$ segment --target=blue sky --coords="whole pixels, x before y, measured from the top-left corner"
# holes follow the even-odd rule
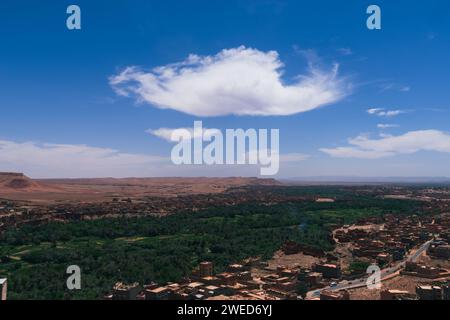
[[[0,6],[0,171],[22,171],[34,177],[209,175],[257,175],[259,171],[252,167],[190,167],[176,168],[164,162],[174,144],[147,133],[147,129],[191,127],[194,120],[203,120],[204,126],[211,128],[280,128],[281,154],[306,155],[301,160],[281,163],[279,177],[326,176],[450,176],[450,138],[449,132],[450,92],[450,2],[431,0],[421,5],[416,1],[273,1],[269,0],[191,1],[1,1]],[[157,78],[158,83],[173,87],[161,97],[156,93],[143,97],[132,90],[146,88],[152,83],[137,81],[139,75],[155,75],[154,68],[185,62],[190,54],[205,62],[208,57],[219,63],[228,62],[219,86],[226,86],[243,77],[234,61],[255,62],[246,72],[251,80],[263,71],[280,76],[262,85],[267,97],[259,101],[256,93],[248,88],[235,88],[239,95],[219,102],[216,97],[217,90],[204,85],[212,82],[199,67],[185,66],[179,68],[200,73],[198,87],[189,79],[178,77],[176,81]],[[70,31],[65,27],[66,9],[69,4],[79,4],[82,14],[82,30]],[[371,4],[380,5],[382,12],[382,30],[368,30],[366,8]],[[309,104],[290,91],[303,90],[308,83],[299,83],[299,75],[307,77],[313,84],[318,101]],[[117,86],[111,82],[130,66],[136,66]],[[275,71],[269,67],[274,63],[283,64]],[[212,107],[207,111],[198,109],[203,104]],[[260,59],[269,59],[268,64],[260,65]],[[118,89],[127,91],[128,96],[120,95]],[[222,52],[229,52],[228,59],[221,56]],[[244,102],[250,104],[247,109],[240,106]],[[339,66],[337,74],[333,74],[334,66]],[[180,95],[182,88],[190,91]]]

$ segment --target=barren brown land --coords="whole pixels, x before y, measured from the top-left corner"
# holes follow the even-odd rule
[[[371,290],[365,287],[354,289],[349,290],[351,300],[380,300],[380,295],[382,290],[396,290],[414,293],[417,285],[429,285],[435,282],[431,279],[409,276],[398,276],[391,279],[382,282],[382,285],[381,289],[373,289]]]
[[[142,198],[146,196],[155,197],[173,197],[187,195],[212,194],[222,193],[228,190],[248,186],[260,186],[281,185],[278,181],[271,179],[265,179],[238,177],[224,178],[184,178],[180,177],[166,178],[101,178],[79,179],[31,179],[21,173],[0,173],[0,198],[12,200],[41,203],[64,202],[102,202],[118,197]]]
[[[448,263],[450,214],[449,187],[395,186],[326,186],[306,187],[286,186],[273,179],[243,178],[162,178],[32,179],[20,173],[0,173],[0,233],[2,237],[0,274],[10,279],[11,291],[16,299],[42,297],[50,299],[65,297],[65,292],[56,293],[53,287],[42,287],[43,283],[53,283],[54,275],[48,266],[65,268],[59,257],[70,257],[71,251],[65,248],[75,248],[95,279],[105,279],[104,285],[92,285],[91,291],[82,293],[81,298],[122,299],[125,291],[128,298],[150,299],[173,298],[206,299],[219,297],[229,299],[303,299],[314,300],[375,299],[423,299],[447,297],[450,268]],[[375,262],[382,269],[382,290],[366,289],[367,267]],[[103,270],[110,266],[110,260],[118,270],[133,270],[126,279],[111,273],[106,279]],[[415,200],[385,198],[386,194],[411,195]],[[30,267],[38,270],[39,278],[28,278]],[[425,196],[432,197],[432,201],[424,200]],[[104,258],[99,260],[99,251]]]

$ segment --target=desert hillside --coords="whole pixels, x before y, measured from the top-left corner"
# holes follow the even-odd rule
[[[21,190],[26,190],[35,189],[39,188],[39,184],[23,174],[23,173],[0,172],[0,190],[6,189]]]
[[[234,188],[249,186],[262,186],[279,185],[280,183],[273,179],[266,179],[239,177],[221,178],[208,178],[204,177],[192,178],[179,178],[175,177],[167,178],[98,178],[76,179],[31,179],[21,173],[0,173],[0,198],[15,200],[36,201],[42,202],[53,201],[102,201],[117,197],[141,197],[145,196],[166,197],[195,194],[221,193]]]

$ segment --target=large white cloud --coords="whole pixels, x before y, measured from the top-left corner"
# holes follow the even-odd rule
[[[446,153],[450,153],[450,134],[437,130],[421,130],[417,131],[411,131],[404,134],[396,136],[388,135],[384,135],[377,139],[371,139],[363,135],[348,140],[349,146],[333,148],[322,148],[320,150],[334,157],[347,158],[359,158],[374,159],[403,154],[410,154],[422,151],[433,151]]]
[[[148,72],[136,67],[127,67],[120,74],[110,77],[110,84],[118,94],[127,96],[131,95],[137,97],[138,101],[146,102],[162,109],[171,109],[197,116],[252,115],[266,116],[273,115],[290,115],[311,110],[340,100],[348,94],[349,85],[338,76],[338,67],[337,63],[328,73],[311,67],[307,75],[298,75],[293,83],[289,84],[284,83],[282,79],[284,65],[280,60],[277,52],[271,51],[265,52],[241,46],[237,48],[223,50],[214,56],[205,56],[191,55],[185,60],[181,62],[157,67]]]

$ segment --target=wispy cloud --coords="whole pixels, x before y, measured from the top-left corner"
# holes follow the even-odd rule
[[[437,152],[450,153],[450,134],[437,130],[421,130],[419,131],[411,131],[398,136],[384,135],[377,139],[371,139],[364,135],[359,136],[348,140],[349,146],[333,148],[322,148],[321,151],[326,153],[333,157],[342,158],[352,158],[375,159],[387,157],[402,154],[410,154],[422,151],[433,151]]]
[[[136,154],[121,152],[116,149],[95,147],[84,145],[62,144],[27,142],[20,143],[20,142],[0,140],[0,171],[19,171],[24,172],[33,176],[44,177],[80,177],[123,176],[140,176],[144,174],[156,174],[154,169],[156,164],[166,163],[170,160],[164,157],[140,154]]]
[[[371,115],[375,115],[381,117],[393,117],[398,116],[398,115],[407,113],[409,111],[403,110],[387,110],[383,108],[371,108],[367,110],[367,113]]]
[[[172,135],[177,132],[177,131],[181,133],[183,131],[187,132],[192,139],[204,138],[208,139],[216,134],[222,132],[218,129],[213,129],[203,128],[201,132],[193,128],[184,128],[168,128],[150,129],[146,130],[146,132],[169,142],[179,142],[172,139]]]
[[[401,92],[408,92],[412,89],[411,88],[410,86],[394,83],[383,83],[379,85],[379,87],[382,92],[391,90]]]
[[[395,128],[400,126],[396,124],[379,124],[378,123],[377,128],[382,129]]]
[[[262,116],[279,115],[290,115],[315,109],[340,100],[349,94],[350,84],[344,79],[338,76],[339,67],[336,63],[330,71],[319,70],[311,65],[306,75],[298,75],[292,84],[286,84],[282,79],[284,65],[281,61],[276,51],[265,52],[241,46],[237,48],[224,50],[213,56],[205,56],[191,55],[185,60],[181,62],[157,67],[148,72],[135,67],[128,67],[120,73],[110,78],[110,84],[118,94],[126,96],[133,95],[140,101],[145,102],[162,109],[171,109],[197,116],[252,115]]]
[[[185,176],[259,176],[259,165],[217,165],[179,166],[173,164],[169,157],[164,157],[146,154],[128,153],[109,148],[96,147],[85,145],[26,142],[19,142],[4,140],[0,140],[0,171],[11,171],[22,172],[34,178],[83,178],[106,177],[154,177]],[[306,160],[310,156],[300,153],[279,154],[280,164],[280,169],[291,164]]]
[[[176,132],[181,133],[181,131],[185,131],[191,139],[208,139],[217,134],[222,134],[222,130],[214,128],[213,129],[203,128],[203,132],[199,132],[191,128],[186,127],[184,128],[169,128],[149,129],[145,131],[168,142],[179,142],[172,139],[172,134]],[[295,162],[307,160],[310,156],[306,154],[302,153],[287,153],[283,154],[279,154],[280,162]],[[259,157],[258,156],[258,150],[251,150],[250,152],[246,152],[245,155],[246,157],[253,156]],[[264,154],[272,153],[274,151],[268,150],[261,150],[260,152]]]

